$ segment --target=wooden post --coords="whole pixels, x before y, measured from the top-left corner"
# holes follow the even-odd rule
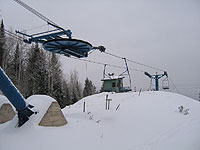
[[[117,105],[116,110],[118,110],[120,105],[119,103],[118,106]]]
[[[140,97],[140,94],[142,90],[143,89],[140,89],[139,94]]]
[[[108,95],[106,95],[106,110],[109,110],[110,108],[110,101],[112,101],[112,99],[108,99]]]
[[[110,108],[110,99],[106,99],[108,100],[108,111]]]
[[[108,93],[106,96],[106,105],[105,109],[107,110],[108,100],[107,102],[108,97]]]
[[[110,101],[111,103],[112,99],[107,99],[108,103],[107,101],[108,105],[107,109],[108,108],[109,111],[110,107]]]
[[[83,108],[83,112],[85,112],[86,108],[85,110],[85,102],[84,100]]]

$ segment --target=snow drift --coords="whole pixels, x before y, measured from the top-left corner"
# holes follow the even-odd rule
[[[200,121],[199,117],[200,111],[200,104],[199,102],[181,95],[165,92],[142,92],[142,94],[130,92],[131,93],[102,93],[84,98],[77,103],[62,110],[67,119],[68,123],[66,126],[60,127],[44,127],[38,126],[38,121],[40,119],[40,113],[30,118],[30,121],[20,128],[15,128],[16,119],[13,120],[0,126],[0,149],[4,150],[15,149],[17,148],[33,150],[38,149],[46,149],[50,150],[57,149],[62,150],[66,149],[75,150],[83,149],[92,150],[108,150],[112,149],[119,150],[170,150],[174,149],[179,150],[199,150],[200,148],[199,140],[200,136]],[[32,104],[37,106],[38,111],[42,113],[46,107],[43,99],[53,100],[49,97],[39,96],[32,96],[31,99]],[[111,101],[110,102],[110,110],[105,110],[106,102],[106,94]],[[179,107],[183,105],[183,110],[181,113]],[[84,102],[85,104],[85,112],[83,112]],[[186,109],[188,113],[184,114]]]

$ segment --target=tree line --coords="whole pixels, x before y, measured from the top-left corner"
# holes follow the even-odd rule
[[[97,93],[95,85],[87,77],[83,89],[78,77],[78,72],[75,70],[70,73],[68,80],[64,78],[63,72],[61,68],[61,64],[59,59],[59,55],[45,51],[40,48],[38,44],[32,44],[31,46],[20,41],[12,37],[5,34],[4,24],[2,19],[0,27],[0,65],[6,73],[17,88],[22,94],[26,98],[35,94],[39,94],[48,95],[56,99],[61,108],[75,103],[83,97]]]

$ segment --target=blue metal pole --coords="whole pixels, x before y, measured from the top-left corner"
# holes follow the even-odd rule
[[[155,90],[158,91],[159,91],[159,81],[157,80],[159,80],[158,76],[159,77],[156,72],[155,79]]]
[[[8,99],[16,109],[18,112],[18,116],[19,120],[18,127],[22,126],[25,122],[29,120],[29,117],[34,113],[28,108],[32,108],[34,106],[27,105],[24,98],[23,97],[6,74],[0,66],[0,89],[3,93]]]

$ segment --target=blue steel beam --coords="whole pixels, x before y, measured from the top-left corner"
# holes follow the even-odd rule
[[[49,31],[50,32],[56,31],[59,29],[53,30],[39,33],[31,35],[26,34],[19,31],[17,31],[15,32],[24,36],[31,37],[28,39],[26,39],[23,41],[30,44],[31,42],[42,43],[46,41],[47,40],[61,38],[58,36],[67,35],[71,40],[71,34],[72,34],[71,30],[66,30],[58,32],[52,33],[49,33]],[[46,33],[50,34],[42,35]],[[37,35],[39,36],[36,36]]]
[[[18,113],[18,117],[19,121],[18,123],[18,127],[22,126],[25,122],[29,120],[29,118],[33,113],[34,112],[29,109],[30,108],[34,107],[26,104],[25,100],[21,94],[17,89],[9,78],[0,66],[0,89],[3,93],[8,99],[16,109]]]

